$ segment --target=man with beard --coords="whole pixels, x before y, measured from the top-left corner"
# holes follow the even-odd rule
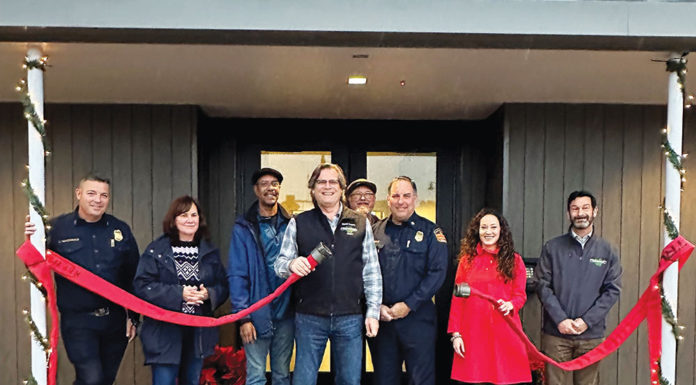
[[[228,276],[230,287],[230,298],[233,312],[241,311],[273,292],[284,280],[276,276],[273,267],[280,250],[282,239],[291,217],[278,201],[283,175],[273,168],[262,168],[253,174],[251,180],[257,200],[244,215],[238,217],[233,228],[229,252]],[[246,384],[266,384],[266,359],[270,352],[272,385],[290,384],[289,368],[294,340],[294,315],[290,302],[289,289],[273,301],[270,306],[266,306],[239,322],[239,328],[247,359]]]
[[[542,342],[542,350],[555,361],[567,361],[578,357],[591,350],[604,340],[606,315],[619,298],[621,287],[620,280],[622,272],[619,259],[610,244],[595,234],[593,222],[598,212],[597,202],[594,196],[586,191],[575,191],[568,196],[567,205],[568,217],[571,222],[569,232],[549,241],[543,246],[535,274],[537,282],[537,293],[544,307]],[[566,372],[552,365],[546,365],[547,383],[561,385],[568,384],[581,385],[598,383],[599,362],[586,368],[572,372]]]
[[[349,208],[365,215],[372,226],[380,219],[372,213],[376,201],[375,196],[377,189],[375,184],[366,179],[361,178],[355,180],[347,187],[345,195]]]

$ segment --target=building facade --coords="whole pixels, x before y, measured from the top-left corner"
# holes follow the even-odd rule
[[[114,181],[110,212],[130,223],[141,248],[158,235],[162,217],[171,199],[183,194],[197,195],[207,212],[213,240],[225,255],[234,218],[254,199],[247,179],[272,156],[307,154],[341,164],[350,179],[378,174],[377,160],[397,158],[405,163],[390,169],[421,175],[426,160],[436,165],[419,183],[419,190],[430,191],[429,209],[448,235],[453,271],[460,238],[471,216],[485,205],[501,208],[511,224],[518,251],[526,258],[537,258],[543,242],[567,230],[564,198],[575,189],[589,189],[599,196],[598,232],[619,248],[624,270],[624,292],[609,316],[609,330],[632,308],[656,266],[661,246],[660,206],[664,165],[660,129],[665,126],[667,77],[663,63],[652,62],[696,47],[696,5],[685,2],[570,1],[460,2],[447,1],[407,6],[394,1],[366,4],[353,1],[334,3],[272,1],[263,3],[215,2],[205,9],[194,3],[154,1],[142,4],[73,1],[60,3],[0,1],[0,85],[0,143],[0,203],[10,211],[0,223],[0,247],[7,259],[0,272],[0,297],[13,310],[0,312],[0,352],[9,370],[0,371],[0,383],[17,383],[29,373],[29,342],[21,310],[29,305],[29,285],[20,279],[25,267],[11,255],[23,238],[21,229],[28,204],[18,184],[26,177],[27,129],[21,106],[11,88],[22,75],[20,65],[28,46],[38,44],[53,65],[45,73],[46,116],[53,153],[46,165],[46,205],[54,215],[74,209],[73,186],[89,170],[96,169]],[[643,325],[621,348],[602,363],[602,384],[631,384],[648,382],[647,328]],[[678,314],[687,331],[677,355],[677,384],[692,384],[696,375],[694,333],[696,326],[695,281],[681,278]],[[150,377],[138,342],[128,349],[116,384],[149,384]],[[681,231],[687,239],[696,240],[696,198],[688,181],[682,197]],[[522,312],[525,331],[538,344],[542,309],[533,294]],[[438,350],[439,375],[446,380],[451,352],[443,328]],[[685,113],[684,153],[696,147],[695,115]],[[436,299],[443,321],[446,317],[453,272]],[[71,383],[73,371],[61,349],[58,383]],[[367,76],[367,84],[361,88],[345,84],[349,75]],[[236,344],[236,330],[233,325],[223,331],[223,343]],[[296,162],[286,165],[306,183],[306,172]],[[695,274],[692,261],[683,268],[682,278]]]

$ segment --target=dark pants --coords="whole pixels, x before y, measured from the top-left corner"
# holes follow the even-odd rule
[[[558,337],[546,334],[542,334],[542,351],[557,362],[562,362],[571,360],[580,356],[592,350],[602,342],[605,338],[591,339],[586,340],[578,339],[570,339]],[[548,384],[561,385],[594,385],[598,384],[599,362],[582,369],[574,371],[565,371],[551,364],[546,364],[546,380]]]
[[[125,350],[127,346],[125,314],[122,309],[111,314],[100,317],[88,314],[77,314],[61,313],[61,334],[69,360],[74,365],[76,376],[74,385],[112,385],[115,379]]]
[[[411,319],[407,318],[389,322],[381,322],[377,337],[367,339],[370,348],[374,370],[374,385],[386,385],[399,384],[402,372],[402,363],[405,361],[410,384],[421,385],[435,385],[435,345],[436,327],[434,319]]]

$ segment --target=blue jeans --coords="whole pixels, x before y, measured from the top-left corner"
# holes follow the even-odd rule
[[[246,385],[266,384],[266,358],[270,352],[270,357],[272,380],[273,385],[290,385],[290,372],[289,368],[293,349],[294,339],[294,318],[274,322],[272,333],[262,336],[258,336],[255,342],[244,345],[246,357]]]
[[[362,356],[362,341],[363,319],[362,314],[338,316],[318,316],[296,313],[295,322],[295,333],[297,348],[297,353],[295,369],[293,377],[293,385],[312,385],[316,384],[318,370],[325,350],[327,340],[331,339],[331,353],[336,385],[359,385],[361,380]]]
[[[179,379],[178,385],[198,385],[200,377],[203,361],[202,359],[193,359],[179,365],[157,364],[151,364],[152,374],[152,381],[153,385],[177,385],[177,379]]]
[[[198,385],[203,363],[203,359],[194,354],[194,328],[186,328],[187,330],[183,334],[181,357],[179,364],[151,364],[153,385]]]

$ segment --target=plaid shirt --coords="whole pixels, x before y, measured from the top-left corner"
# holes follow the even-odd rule
[[[362,257],[363,265],[362,276],[367,308],[367,312],[366,317],[379,320],[379,313],[382,300],[382,277],[370,222],[366,221],[366,230],[364,239],[362,243]],[[298,256],[296,236],[297,234],[296,222],[293,217],[288,224],[287,228],[282,241],[280,253],[275,262],[274,267],[277,275],[281,277],[286,278],[292,274],[289,268],[290,262]],[[343,208],[341,204],[335,217],[331,220],[327,219],[333,232],[336,230]]]

